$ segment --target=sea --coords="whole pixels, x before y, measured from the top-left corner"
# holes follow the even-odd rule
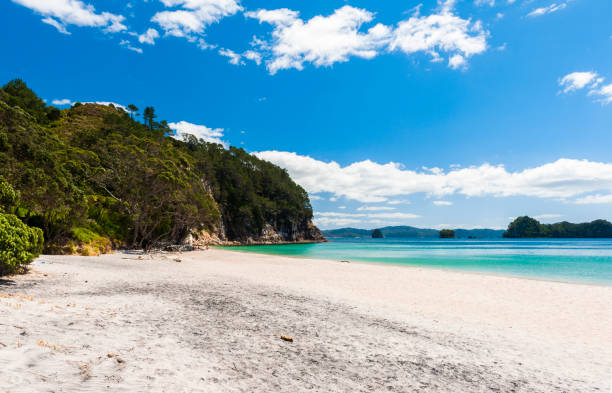
[[[311,258],[341,261],[403,265],[522,277],[545,280],[612,286],[612,239],[439,239],[389,238],[383,239],[335,238],[326,243],[249,246],[228,247],[232,250],[306,258]]]

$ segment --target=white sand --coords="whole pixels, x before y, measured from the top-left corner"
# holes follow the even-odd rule
[[[36,262],[31,273],[0,282],[0,392],[97,392],[101,391],[124,392],[370,392],[612,392],[612,287],[579,285],[396,266],[299,259],[216,250],[179,254],[180,264],[171,255],[138,261],[136,255],[117,254],[99,257],[42,256]],[[280,340],[281,333],[295,338],[293,344]]]

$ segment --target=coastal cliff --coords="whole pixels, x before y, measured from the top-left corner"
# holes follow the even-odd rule
[[[325,240],[312,221],[313,214],[307,192],[292,180],[286,171],[239,148],[208,142],[188,134],[177,136],[166,121],[158,121],[153,107],[145,107],[141,122],[137,120],[139,108],[87,103],[76,103],[64,110],[49,106],[20,80],[15,80],[0,88],[0,166],[5,179],[20,195],[19,202],[5,208],[28,225],[40,228],[44,234],[46,253],[75,253],[94,255],[118,248],[147,249],[189,244],[275,244],[289,242],[316,242]]]

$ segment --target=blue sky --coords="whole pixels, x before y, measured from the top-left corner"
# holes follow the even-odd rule
[[[161,119],[168,120],[178,133],[189,132],[205,139],[238,146],[285,167],[311,194],[317,224],[321,227],[407,225],[433,227],[505,227],[512,217],[528,214],[547,222],[612,219],[612,43],[612,2],[605,0],[482,0],[402,2],[360,1],[130,0],[4,0],[0,4],[3,57],[0,67],[2,81],[22,77],[42,98],[63,108],[76,101],[113,102],[123,105],[154,106]]]

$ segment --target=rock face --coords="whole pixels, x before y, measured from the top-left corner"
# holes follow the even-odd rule
[[[185,240],[184,245],[197,248],[215,245],[246,245],[296,243],[303,243],[326,242],[319,229],[310,221],[300,225],[295,224],[281,230],[277,230],[270,223],[266,223],[260,234],[256,236],[250,236],[244,239],[236,240],[227,240],[222,226],[215,231],[207,231],[205,230],[192,232]]]

